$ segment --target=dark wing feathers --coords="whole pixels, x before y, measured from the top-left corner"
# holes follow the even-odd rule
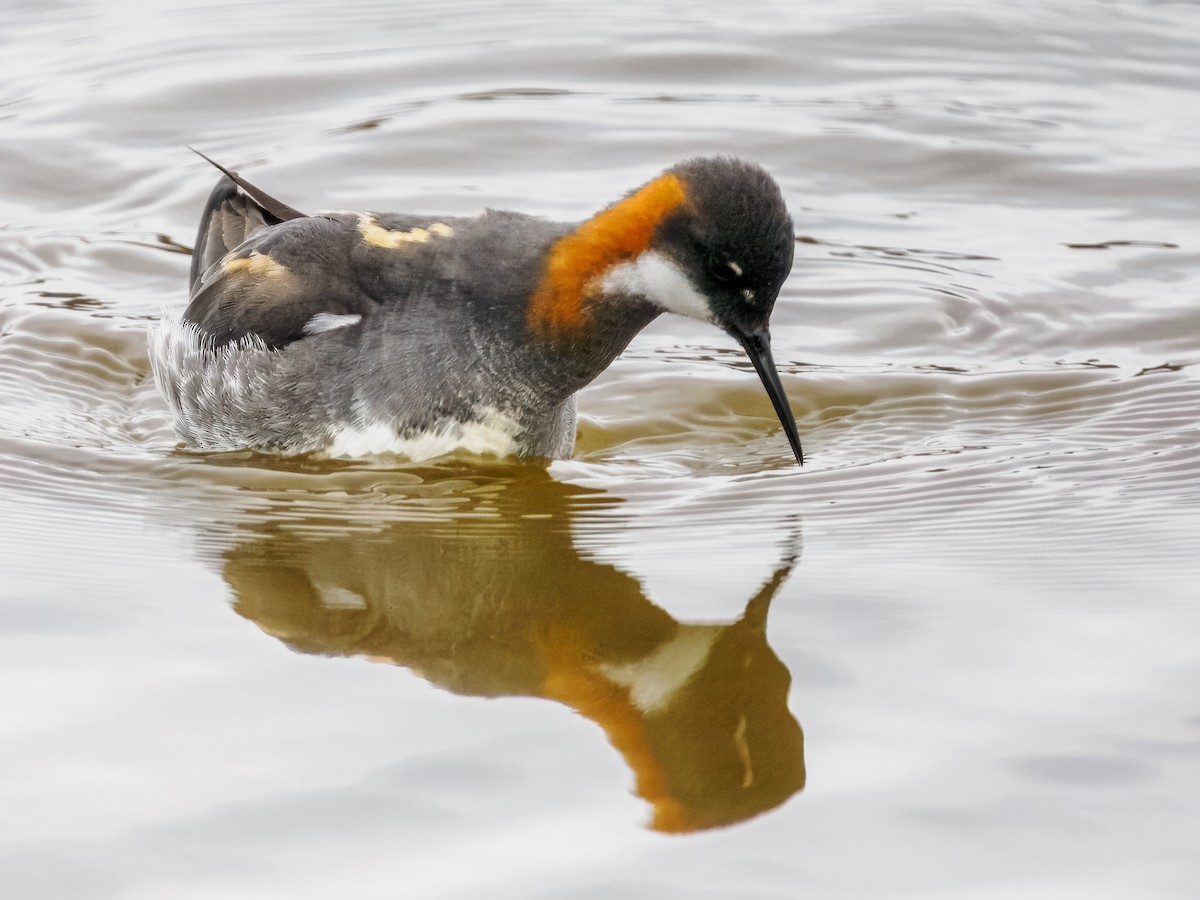
[[[352,218],[329,216],[309,217],[265,193],[235,173],[199,154],[224,173],[209,197],[199,226],[191,268],[191,298],[183,319],[196,326],[217,347],[253,334],[276,349],[306,336],[304,328],[319,313],[365,315],[374,302],[351,282],[350,252],[358,237]]]
[[[279,221],[285,221],[306,216],[307,215],[283,203],[247,181],[237,173],[228,169],[194,148],[189,148],[220,171],[231,181],[239,187],[263,209]]]
[[[194,248],[189,282],[194,293],[201,277],[212,265],[238,246],[255,230],[265,225],[274,225],[291,219],[302,218],[304,214],[277,200],[251,184],[236,173],[226,168],[193,148],[189,148],[224,174],[210,194],[200,221],[200,225]]]
[[[263,226],[277,224],[280,220],[270,215],[244,194],[226,177],[222,177],[211,193],[202,216],[194,247],[190,276],[191,291],[196,291],[202,277],[212,266],[245,241],[248,235]]]
[[[288,221],[254,232],[228,255],[220,258],[204,272],[195,287],[183,319],[198,327],[217,347],[251,335],[259,337],[270,348],[279,348],[305,337],[305,326],[319,313],[369,315],[376,303],[356,282],[351,255],[359,236],[352,218],[319,216]]]

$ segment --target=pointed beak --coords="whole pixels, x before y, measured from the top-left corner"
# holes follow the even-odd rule
[[[764,328],[762,331],[749,335],[734,334],[749,357],[764,386],[799,464],[803,466],[803,455],[797,428],[771,353],[769,332]]]

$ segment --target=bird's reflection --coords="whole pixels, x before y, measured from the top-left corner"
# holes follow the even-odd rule
[[[436,685],[463,695],[544,697],[562,703],[597,723],[634,772],[637,793],[652,806],[651,828],[667,832],[685,832],[731,824],[777,806],[804,786],[803,732],[786,705],[790,675],[766,641],[767,608],[795,562],[787,558],[731,624],[681,623],[647,598],[639,581],[609,565],[582,557],[572,541],[573,523],[589,503],[584,491],[541,474],[502,480],[475,497],[465,515],[421,521],[398,521],[366,534],[317,522],[285,520],[260,531],[225,555],[225,577],[235,593],[235,610],[298,651],[329,655],[359,655],[404,666]]]

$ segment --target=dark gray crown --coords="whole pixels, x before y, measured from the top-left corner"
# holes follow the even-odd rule
[[[680,263],[709,301],[719,325],[733,333],[748,334],[765,329],[779,289],[791,271],[795,240],[794,227],[779,187],[770,174],[756,164],[730,157],[691,158],[670,170],[684,182],[688,203],[661,224],[654,243]]]

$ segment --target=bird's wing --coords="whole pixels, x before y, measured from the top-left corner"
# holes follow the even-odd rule
[[[208,266],[193,285],[192,297],[183,319],[198,329],[214,347],[254,337],[273,350],[339,326],[356,325],[375,311],[379,303],[364,285],[364,278],[377,273],[363,266],[355,250],[360,238],[354,215],[329,214],[264,224]]]
[[[224,175],[213,191],[203,214],[193,257],[190,303],[183,317],[215,347],[246,339],[257,339],[273,350],[326,331],[357,326],[385,304],[394,312],[404,308],[413,297],[448,296],[446,261],[454,256],[456,218],[441,220],[406,214],[320,213],[309,216],[273,198],[238,175],[214,162]]]
[[[200,279],[212,265],[241,244],[257,229],[298,218],[303,218],[305,214],[285,204],[251,184],[235,172],[231,171],[198,151],[194,151],[224,174],[211,192],[201,218],[194,249],[189,283],[194,293]]]

